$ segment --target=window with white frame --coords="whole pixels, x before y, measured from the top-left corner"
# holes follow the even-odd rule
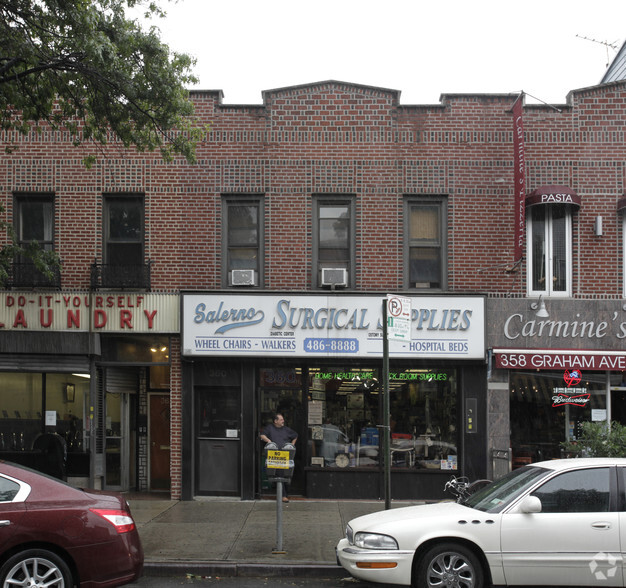
[[[447,287],[446,270],[447,246],[447,200],[443,197],[410,197],[405,200],[405,247],[406,287],[411,288],[437,290],[442,290]]]
[[[528,295],[557,296],[570,296],[572,287],[572,217],[570,208],[563,205],[538,205],[529,208],[527,214],[527,231]]]
[[[264,223],[263,200],[262,196],[254,195],[238,195],[236,196],[224,196],[222,201],[223,209],[223,257],[224,261],[222,279],[224,286],[263,286],[263,229]]]
[[[314,245],[313,249],[314,287],[344,287],[353,288],[355,284],[354,268],[355,264],[355,226],[354,197],[347,195],[335,195],[323,196],[314,196],[313,233]]]

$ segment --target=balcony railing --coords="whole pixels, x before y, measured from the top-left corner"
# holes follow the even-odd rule
[[[50,278],[42,272],[32,263],[27,263],[13,262],[9,269],[9,274],[6,286],[10,288],[61,288],[61,271],[59,267],[51,268],[52,274]]]
[[[138,289],[149,290],[151,283],[151,266],[152,262],[149,261],[145,264],[120,265],[116,264],[102,264],[95,262],[91,265],[91,289],[109,288],[122,289]]]

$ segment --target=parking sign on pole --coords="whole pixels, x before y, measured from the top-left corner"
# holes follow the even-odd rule
[[[411,300],[408,298],[400,297],[395,295],[387,294],[387,333],[389,340],[411,341],[411,336],[410,328],[411,326]]]

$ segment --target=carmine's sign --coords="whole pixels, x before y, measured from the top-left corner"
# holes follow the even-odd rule
[[[36,292],[0,292],[0,330],[27,331],[117,332],[134,333],[149,332],[174,333],[179,331],[179,296],[170,294],[152,294],[107,293],[101,294],[74,292],[40,293]]]
[[[626,370],[626,352],[597,352],[573,351],[552,352],[538,351],[500,352],[495,349],[495,367],[499,369],[534,369],[543,370],[580,369],[589,371]]]

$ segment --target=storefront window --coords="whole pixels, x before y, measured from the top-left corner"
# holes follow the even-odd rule
[[[380,467],[382,414],[381,377],[379,368],[334,368],[313,368],[309,370],[309,397],[308,416],[310,459],[310,466],[338,468],[363,467]],[[391,466],[398,468],[457,469],[457,394],[455,369],[415,369],[395,370],[391,369],[389,387],[390,394]]]
[[[89,387],[89,379],[69,374],[15,373],[2,373],[0,383],[0,452],[27,453],[37,450],[36,440],[44,433],[53,431],[62,437],[66,445],[68,454],[85,452],[88,448],[88,436],[86,428]]]
[[[607,420],[606,389],[606,376],[604,372],[586,373],[583,378],[578,370],[568,370],[555,372],[511,372],[511,383],[510,422],[513,468],[538,461],[563,457],[560,444],[566,440],[575,440],[579,434],[582,423],[594,420]]]

